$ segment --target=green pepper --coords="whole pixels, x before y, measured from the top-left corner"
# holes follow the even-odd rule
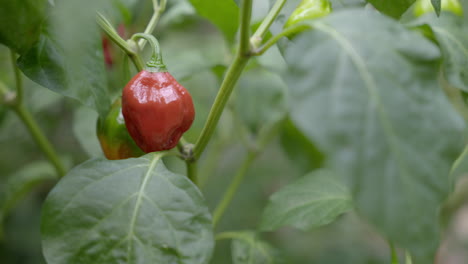
[[[302,0],[295,10],[293,12],[285,24],[284,28],[286,28],[309,19],[313,19],[325,16],[329,14],[332,10],[331,3],[327,0]]]
[[[119,97],[113,104],[110,110],[104,119],[99,118],[97,124],[97,134],[102,149],[106,157],[111,160],[124,159],[134,157],[138,157],[144,154],[144,153],[136,144],[128,132],[122,113],[121,99]]]

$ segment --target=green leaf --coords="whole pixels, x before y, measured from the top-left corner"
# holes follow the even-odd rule
[[[136,158],[114,161],[95,159],[83,163],[68,173],[50,193],[44,204],[41,229],[43,240],[43,252],[48,263],[62,264],[115,263],[161,263],[206,264],[211,257],[214,244],[212,230],[211,218],[201,193],[187,177],[169,172],[164,165],[161,153],[155,153]]]
[[[2,187],[3,190],[0,196],[0,224],[14,206],[35,187],[47,181],[53,180],[57,179],[55,169],[49,162],[40,161],[31,163],[19,170],[9,177],[6,183]]]
[[[239,8],[233,0],[189,0],[194,7],[200,16],[204,17],[210,21],[221,30],[229,41],[233,41],[236,33],[239,22]]]
[[[285,119],[288,109],[287,87],[279,76],[257,66],[251,70],[246,72],[240,77],[239,84],[236,90],[236,111],[244,124],[246,124],[252,134],[259,136],[266,133],[277,124]]]
[[[58,1],[51,10],[47,21],[43,27],[41,37],[34,47],[20,57],[18,61],[19,66],[26,76],[45,87],[61,94],[78,100],[84,104],[98,111],[99,115],[104,115],[111,105],[107,88],[101,40],[102,35],[95,21],[95,11],[101,11],[106,14],[112,14],[110,18],[117,17],[118,8],[110,5],[110,1],[106,2],[87,0],[83,1]]]
[[[440,17],[441,7],[441,0],[431,0],[432,5],[438,17],[439,15]]]
[[[383,13],[394,18],[398,18],[417,0],[366,0],[370,3],[378,10]]]
[[[451,164],[458,154],[463,141],[462,136],[465,125],[461,117],[456,113],[437,83],[440,54],[436,46],[416,33],[405,28],[395,21],[375,13],[357,10],[350,10],[335,13],[328,17],[311,23],[314,29],[299,36],[285,50],[284,55],[290,69],[283,76],[292,93],[291,118],[298,128],[328,156],[328,163],[349,183],[358,211],[389,239],[399,246],[410,250],[416,263],[430,263],[438,245],[439,234],[438,209],[450,190],[449,172]]]
[[[262,230],[271,231],[287,225],[306,231],[328,224],[335,220],[337,217],[346,212],[352,210],[353,206],[350,192],[345,184],[335,175],[331,172],[326,170],[318,170],[310,173],[298,180],[284,187],[274,194],[272,196],[264,212],[260,226]]]
[[[47,2],[46,0],[26,0],[20,1],[0,0],[0,43],[4,44],[20,54],[24,53],[28,49],[38,40],[41,30],[41,26],[44,19]]]
[[[435,38],[439,45],[443,56],[443,71],[449,83],[456,87],[465,91],[468,91],[468,35],[465,33],[468,32],[468,21],[462,19],[463,18],[447,12],[439,17],[430,14],[423,17],[418,23],[423,23],[428,24],[431,28]]]
[[[277,255],[273,247],[258,238],[256,234],[252,232],[235,232],[235,237],[232,241],[231,248],[232,260],[233,264],[249,264],[253,263],[258,264],[269,264],[278,263],[276,255]]]

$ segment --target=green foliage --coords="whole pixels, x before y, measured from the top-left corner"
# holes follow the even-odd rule
[[[24,75],[24,104],[61,157],[76,167],[57,183],[53,168],[10,106],[0,104],[0,220],[4,226],[0,246],[0,264],[161,263],[203,264],[216,263],[321,263],[334,264],[389,263],[392,257],[389,245],[411,254],[414,264],[432,263],[443,238],[447,239],[445,250],[438,251],[439,262],[444,263],[450,254],[466,262],[466,253],[456,254],[464,235],[453,227],[454,216],[466,202],[466,184],[463,177],[468,174],[468,150],[466,138],[468,75],[468,18],[444,12],[444,3],[439,0],[428,1],[436,10],[415,19],[415,0],[330,0],[333,10],[329,16],[305,22],[311,29],[283,37],[259,57],[253,48],[240,56],[245,64],[232,67],[239,44],[239,13],[242,0],[169,0],[153,34],[158,38],[168,71],[191,93],[196,111],[195,123],[184,136],[185,153],[178,150],[119,161],[109,161],[103,158],[96,135],[96,118],[109,110],[109,103],[122,94],[122,89],[136,71],[127,55],[110,42],[113,65],[105,64],[102,49],[103,31],[96,25],[95,14],[98,10],[117,27],[125,24],[127,38],[134,33],[143,32],[153,14],[152,1],[122,0],[12,1],[0,0],[0,82],[13,92],[17,89],[13,66],[18,65]],[[191,174],[180,154],[190,155],[190,143],[196,143],[205,128],[210,111],[223,111],[219,123],[210,123],[216,130],[202,156],[191,163],[198,173],[198,187],[182,174]],[[288,0],[259,44],[265,44],[283,31],[287,20],[301,1]],[[252,34],[262,23],[277,0],[253,0],[251,24],[247,26]],[[235,175],[242,176],[221,220],[214,227],[210,212],[215,212]],[[212,106],[226,80],[235,87],[227,105],[213,110]],[[149,57],[147,46],[135,53],[144,61]],[[11,64],[9,48],[19,55],[17,63]],[[42,215],[41,236],[38,221]],[[467,0],[460,2],[468,10]]]
[[[101,43],[101,35],[95,20],[96,11],[101,11],[113,14],[116,18],[119,11],[118,6],[111,6],[109,2],[99,2],[88,0],[86,1],[57,1],[51,9],[48,17],[42,28],[39,40],[34,46],[21,56],[18,63],[25,75],[43,86],[61,94],[78,100],[98,111],[100,115],[104,115],[110,106],[110,101],[106,85],[103,52],[99,52]]]
[[[267,206],[264,212],[261,224],[261,229],[268,231],[275,230],[285,225],[289,225],[305,231],[331,223],[338,216],[345,212],[349,211],[353,208],[351,195],[347,187],[337,176],[330,172],[325,170],[319,170],[310,173],[297,181],[284,187],[270,198],[270,202]]]
[[[449,83],[457,88],[468,91],[468,36],[466,33],[466,28],[468,28],[468,22],[462,18],[450,13],[445,13],[441,16],[436,18],[435,14],[425,16],[421,19],[414,22],[411,24],[421,24],[428,25],[432,31],[432,35],[438,44],[442,53],[444,59],[442,64],[444,73]]]
[[[99,262],[104,263],[124,262],[129,263],[205,263],[210,259],[213,248],[213,237],[211,229],[211,218],[200,192],[186,177],[168,171],[161,160],[161,154],[149,154],[140,158],[115,161],[96,159],[84,163],[70,171],[51,191],[44,205],[42,220],[42,231],[44,254],[48,263],[65,263],[70,264]]]
[[[43,183],[57,179],[53,166],[45,161],[40,161],[29,164],[9,177],[8,181],[3,185],[0,200],[0,224],[3,224],[3,221],[9,213],[24,196],[25,196],[34,188]],[[0,231],[0,237],[3,232]]]
[[[35,42],[39,39],[47,5],[47,0],[32,0],[18,1],[2,0],[0,3],[0,26],[0,43],[10,47],[18,53],[22,54],[32,47]]]
[[[305,33],[287,47],[283,53],[290,68],[283,76],[291,90],[293,105],[291,116],[294,123],[327,154],[330,165],[337,169],[350,185],[358,210],[380,229],[390,239],[409,249],[415,257],[415,263],[427,263],[434,255],[439,235],[436,209],[449,193],[449,180],[439,175],[447,175],[451,165],[460,148],[464,123],[451,106],[442,92],[437,86],[437,76],[439,53],[434,45],[390,19],[363,11],[349,11],[340,13],[310,25],[318,30]],[[418,222],[418,229],[407,223]],[[437,145],[432,144],[434,138],[438,138]]]
[[[219,0],[215,1],[209,0],[190,0],[191,3],[197,11],[199,15],[209,20],[221,30],[229,41],[233,41],[236,33],[239,21],[239,15],[238,8],[236,4],[233,0]]]
[[[366,0],[370,3],[378,10],[383,13],[394,18],[398,18],[417,0]],[[439,2],[440,4],[440,0],[431,0],[434,2]]]
[[[234,238],[231,245],[232,251],[232,264],[247,264],[252,263],[265,264],[269,264],[280,263],[277,256],[277,252],[270,245],[263,241],[259,239],[255,233],[246,231],[233,234]]]

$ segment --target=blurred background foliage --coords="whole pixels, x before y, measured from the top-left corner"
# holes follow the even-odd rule
[[[223,115],[216,133],[200,163],[200,174],[202,178],[202,190],[211,209],[216,206],[230,180],[241,163],[256,133],[261,130],[250,119],[263,119],[262,112],[256,113],[250,107],[257,102],[256,109],[268,109],[270,105],[286,107],[289,103],[284,83],[271,77],[285,67],[278,50],[273,49],[263,56],[251,61],[240,81],[239,86]],[[234,48],[212,24],[198,15],[188,0],[170,0],[155,33],[161,44],[165,62],[170,71],[190,92],[194,99],[197,115],[193,126],[186,136],[189,141],[194,142],[201,130],[225,70],[231,59]],[[0,104],[0,195],[6,196],[5,183],[16,177],[35,177],[39,174],[46,174],[51,176],[49,181],[31,185],[32,190],[16,203],[7,215],[0,217],[3,222],[0,244],[0,264],[40,264],[44,262],[41,252],[39,227],[42,202],[55,181],[53,177],[54,172],[16,115]],[[311,169],[320,167],[324,156],[286,119],[281,133],[275,137],[248,170],[246,179],[218,227],[218,231],[255,229],[270,195],[284,185],[302,176]],[[332,264],[355,263],[363,264],[380,263],[389,263],[389,252],[387,243],[372,228],[353,213],[348,213],[326,227],[308,232],[285,228],[273,233],[265,233],[260,236],[282,251],[287,263],[313,263]],[[63,97],[25,78],[26,104],[69,168],[81,163],[90,158],[103,156],[95,134],[97,113],[72,99]],[[447,209],[449,229],[440,254],[442,264],[468,262],[467,203],[468,184],[460,184],[460,193]],[[151,1],[134,1],[129,9],[124,9],[120,20],[112,23],[125,25],[127,36],[143,30],[152,13]],[[123,66],[124,54],[113,45],[114,64],[107,66],[108,91],[112,99],[116,98],[127,81]],[[14,80],[9,51],[6,47],[0,45],[0,79],[11,86]],[[212,263],[230,263],[230,241],[222,240],[217,245]],[[268,0],[254,1],[253,25],[257,24],[266,14],[270,5]],[[249,87],[254,81],[274,89],[279,95],[254,94]],[[167,159],[170,170],[184,173],[184,164],[177,159]],[[345,5],[364,5],[362,1],[337,1],[332,2],[337,9]],[[301,146],[305,153],[294,153],[294,146]],[[267,101],[246,100],[260,97],[272,99]]]

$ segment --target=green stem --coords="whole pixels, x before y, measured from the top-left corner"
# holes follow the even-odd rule
[[[197,164],[197,162],[189,161],[187,159],[186,163],[187,169],[187,175],[190,180],[196,185],[198,186],[199,182],[198,181]]]
[[[0,82],[0,96],[3,98],[0,98],[0,99],[4,99],[3,97],[8,95],[10,92],[10,91],[7,87],[3,82]],[[0,101],[0,102],[4,103],[1,101]]]
[[[391,251],[391,264],[399,264],[398,255],[393,243],[391,242],[389,242],[390,247]]]
[[[261,47],[253,51],[252,54],[253,56],[257,56],[261,55],[266,52],[269,48],[275,44],[283,37],[291,36],[300,32],[307,29],[310,29],[310,26],[303,24],[297,24],[299,25],[292,26],[284,30],[280,33],[274,36],[270,39]]]
[[[405,264],[412,264],[412,259],[410,254],[407,250],[405,255]]]
[[[144,69],[144,67],[143,63],[134,49],[132,49],[126,41],[120,37],[118,33],[115,30],[112,25],[101,13],[97,12],[97,19],[96,17],[97,22],[111,40],[128,55],[139,72],[140,71]]]
[[[215,236],[215,240],[219,240],[230,239],[241,238],[243,237],[240,233],[236,232],[221,232]]]
[[[28,110],[24,106],[22,103],[13,106],[13,109],[18,115],[28,129],[31,135],[35,141],[41,149],[45,154],[54,167],[59,177],[63,177],[66,172],[65,168],[59,158],[57,154],[48,140],[44,135],[42,131]]]
[[[253,49],[257,49],[262,42],[263,41],[263,37],[266,33],[270,27],[273,22],[279,14],[281,10],[286,2],[286,0],[277,0],[270,11],[256,31],[250,39]]]
[[[215,228],[229,205],[243,180],[249,167],[256,157],[258,152],[249,152],[247,156],[238,170],[235,176],[231,182],[223,197],[221,201],[216,208],[213,214],[213,228]]]
[[[250,50],[250,44],[249,40],[250,34],[250,24],[252,8],[252,0],[243,0],[242,3],[241,7],[240,22],[240,29],[239,50],[239,54],[242,56],[247,56]]]
[[[11,57],[12,65],[14,70],[16,82],[16,96],[14,100],[10,105],[25,125],[29,131],[34,140],[55,168],[58,175],[60,177],[64,176],[66,172],[65,168],[59,158],[53,147],[45,136],[37,123],[28,110],[24,107],[23,100],[23,85],[22,76],[20,71],[16,64],[16,55],[11,49]],[[0,84],[2,91],[9,92],[8,88],[4,84]]]
[[[135,40],[139,38],[146,39],[151,45],[153,49],[151,58],[146,64],[147,68],[146,69],[147,71],[156,72],[167,72],[167,68],[163,62],[159,43],[156,38],[152,35],[143,33],[137,33],[132,36],[131,39],[135,41]]]
[[[244,68],[248,61],[248,57],[237,55],[233,63],[229,68],[225,78],[215,99],[215,101],[211,109],[204,127],[195,145],[194,152],[194,158],[197,159],[199,158],[206,147],[215,129],[224,108],[234,87],[240,76]]]
[[[14,51],[10,49],[10,53],[13,67],[14,71],[16,85],[17,89],[16,96],[16,102],[20,103],[23,99],[23,84],[21,72],[17,66],[16,61],[16,55]]]
[[[159,5],[157,0],[153,0],[153,7],[154,11],[152,16],[146,28],[145,29],[144,34],[152,34],[152,33],[157,25],[160,17],[163,12],[165,11],[166,5],[166,0],[160,0],[160,1]],[[139,46],[142,51],[146,43],[145,39],[141,39],[138,43],[138,47]]]
[[[232,64],[231,64],[223,81],[214,103],[211,109],[204,127],[194,147],[193,154],[194,159],[198,159],[206,147],[215,129],[221,115],[224,109],[232,91],[247,63],[250,57],[249,42],[250,22],[252,6],[252,0],[244,0],[240,11],[241,16],[239,48],[236,56]]]

